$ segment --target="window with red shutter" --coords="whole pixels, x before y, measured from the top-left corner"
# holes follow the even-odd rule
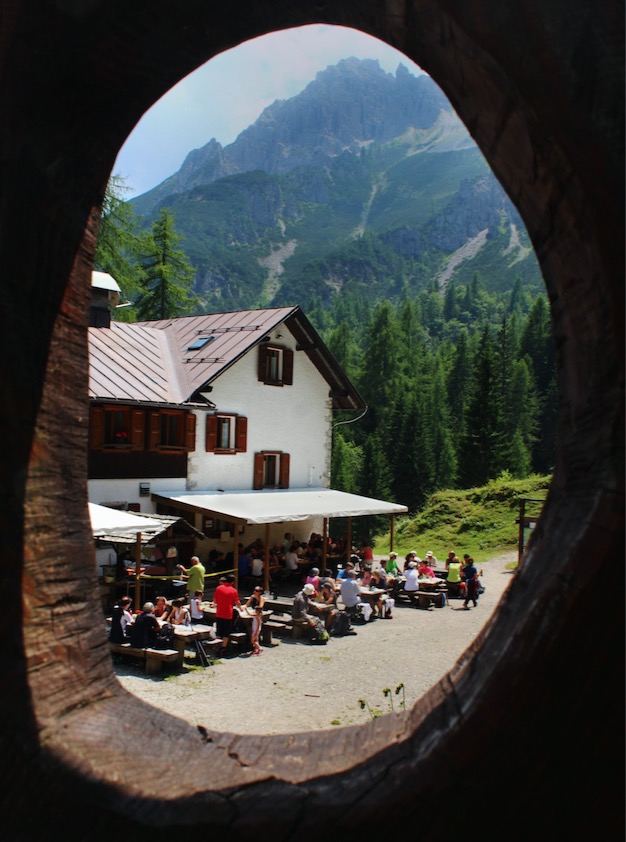
[[[262,451],[255,454],[254,461],[253,489],[270,488],[289,488],[289,480],[290,455],[279,451]]]
[[[282,386],[293,384],[294,354],[292,350],[277,346],[263,344],[259,346],[258,369],[258,380],[268,385]]]
[[[216,453],[226,453],[247,452],[247,429],[248,421],[246,417],[233,414],[218,413],[212,416],[207,416],[206,439],[206,451]]]

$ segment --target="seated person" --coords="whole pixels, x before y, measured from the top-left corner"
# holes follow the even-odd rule
[[[312,603],[314,609],[320,613],[323,617],[326,628],[330,630],[335,616],[337,612],[337,596],[331,582],[325,580],[320,587],[320,592],[317,600]]]
[[[392,611],[396,601],[388,594],[387,578],[383,567],[372,571],[372,583],[377,589],[381,589],[385,591],[378,600],[376,606],[377,616],[392,619]]]
[[[263,576],[264,568],[264,558],[256,553],[252,554],[251,567],[251,576],[259,578]]]
[[[418,578],[423,579],[432,579],[436,578],[433,570],[428,564],[426,559],[424,559],[419,562],[418,567]]]
[[[129,633],[134,621],[130,611],[132,600],[126,596],[120,599],[114,606],[112,612],[111,624],[109,638],[113,643],[122,643],[129,642]]]
[[[352,561],[348,561],[344,569],[339,570],[337,574],[337,580],[340,581],[345,579],[348,575],[349,571],[354,570],[354,564]]]
[[[340,593],[341,593],[341,599],[347,612],[352,617],[362,615],[366,623],[370,619],[372,612],[371,606],[367,603],[362,601],[360,597],[360,587],[356,579],[357,573],[352,569],[342,581]]]
[[[461,572],[461,563],[459,558],[454,556],[452,560],[447,560],[446,564],[448,572],[447,580],[448,590],[450,595],[459,595],[467,589],[462,579]]]
[[[172,606],[167,600],[165,596],[157,596],[154,614],[157,618],[165,621],[167,620],[172,610]]]
[[[408,566],[405,572],[405,578],[403,588],[404,591],[408,593],[414,593],[419,590],[417,565],[416,562],[412,560],[408,562]]]
[[[154,604],[150,602],[146,602],[143,606],[143,613],[137,617],[131,628],[130,639],[132,646],[139,648],[147,648],[155,645],[160,626],[158,621],[154,614]]]
[[[387,576],[392,576],[397,578],[401,572],[397,560],[398,556],[396,552],[392,551],[389,555],[389,559],[383,559],[382,563],[386,572]]]
[[[329,584],[332,590],[336,593],[338,592],[338,586],[337,581],[330,576],[327,570],[327,574],[320,577],[320,588],[325,584]]]
[[[372,583],[372,570],[370,565],[364,566],[362,577],[360,581],[363,587],[369,587]]]
[[[312,567],[306,579],[306,584],[312,584],[315,590],[315,594],[319,591],[320,585],[320,570],[316,567]]]
[[[299,569],[298,563],[299,557],[297,553],[297,548],[300,546],[293,543],[285,554],[285,567],[288,573],[297,572]]]
[[[182,597],[172,600],[172,610],[169,616],[168,621],[174,625],[180,625],[189,626],[191,623],[191,619],[190,612],[184,597]]]
[[[310,602],[315,593],[313,585],[309,583],[304,585],[303,589],[296,594],[293,601],[291,613],[292,619],[301,625],[307,625],[314,629],[317,624]]]

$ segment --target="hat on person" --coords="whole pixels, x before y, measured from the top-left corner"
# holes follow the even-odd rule
[[[415,551],[411,551],[407,554],[410,555],[417,556],[417,552]]]
[[[391,558],[397,558],[397,553],[394,551],[393,551],[389,553],[390,557]]]
[[[413,568],[417,567],[416,562],[412,561],[408,563],[408,567]]]
[[[427,557],[432,557],[433,555],[432,551],[428,551],[426,554]]]
[[[303,590],[305,594],[310,595],[314,594],[315,593],[315,589],[313,585],[310,583],[305,584],[305,585]]]

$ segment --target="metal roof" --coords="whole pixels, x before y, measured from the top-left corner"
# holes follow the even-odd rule
[[[194,400],[198,392],[226,370],[271,332],[284,325],[296,339],[298,350],[306,354],[327,381],[335,409],[361,409],[366,405],[298,306],[202,315],[135,323],[112,322],[110,327],[89,327],[89,349],[90,369],[89,394],[91,399],[139,403],[180,404]],[[211,337],[209,341],[200,344],[199,339]]]

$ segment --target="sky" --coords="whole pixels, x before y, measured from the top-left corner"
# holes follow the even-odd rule
[[[156,186],[179,169],[189,151],[203,146],[214,138],[224,146],[233,142],[239,134],[256,120],[265,108],[277,99],[287,99],[301,92],[319,71],[348,57],[377,59],[382,69],[393,74],[401,62],[414,76],[424,72],[403,54],[381,41],[352,29],[326,25],[311,25],[269,34],[244,43],[217,56],[177,84],[145,113],[119,152],[112,173],[124,179],[126,200],[139,195]]]

